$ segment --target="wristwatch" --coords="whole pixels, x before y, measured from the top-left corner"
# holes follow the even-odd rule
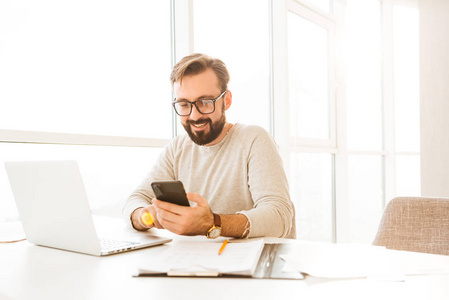
[[[206,237],[212,239],[214,239],[220,236],[221,234],[221,219],[220,215],[216,214],[213,214],[214,218],[214,224],[207,232]]]

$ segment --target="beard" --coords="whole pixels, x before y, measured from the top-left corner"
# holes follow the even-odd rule
[[[195,121],[191,120],[187,120],[186,123],[182,123],[184,128],[193,142],[200,146],[209,144],[215,140],[222,132],[226,123],[226,119],[224,111],[220,119],[214,123],[212,121],[210,118],[203,118]],[[200,124],[203,123],[207,123],[209,126],[209,132],[202,131],[196,132],[192,131],[191,126],[193,124]]]

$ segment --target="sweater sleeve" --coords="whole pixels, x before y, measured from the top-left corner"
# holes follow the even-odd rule
[[[155,196],[150,183],[156,180],[174,180],[173,161],[173,140],[164,150],[160,155],[157,161],[144,179],[131,194],[128,198],[122,210],[122,219],[131,226],[130,218],[133,211],[140,207],[145,207],[152,204],[152,200]]]
[[[295,217],[294,206],[290,199],[287,178],[283,166],[282,160],[278,151],[277,146],[271,136],[263,128],[258,128],[256,137],[254,139],[250,149],[248,160],[248,182],[251,195],[254,202],[254,207],[250,210],[238,212],[245,215],[249,219],[250,225],[250,230],[249,237],[266,236],[296,238]]]

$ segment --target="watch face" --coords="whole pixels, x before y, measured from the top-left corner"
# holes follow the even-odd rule
[[[219,237],[221,233],[221,229],[217,227],[213,228],[209,233],[209,238],[215,238]]]

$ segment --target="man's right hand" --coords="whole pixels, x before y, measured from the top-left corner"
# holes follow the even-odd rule
[[[157,218],[157,213],[153,205],[149,205],[149,206],[136,209],[132,214],[131,218],[133,225],[134,228],[138,230],[147,230],[151,228],[155,227],[159,229],[163,229],[163,227],[159,222]],[[144,223],[142,217],[146,215],[149,212],[151,216],[153,221],[153,224],[148,224]]]

